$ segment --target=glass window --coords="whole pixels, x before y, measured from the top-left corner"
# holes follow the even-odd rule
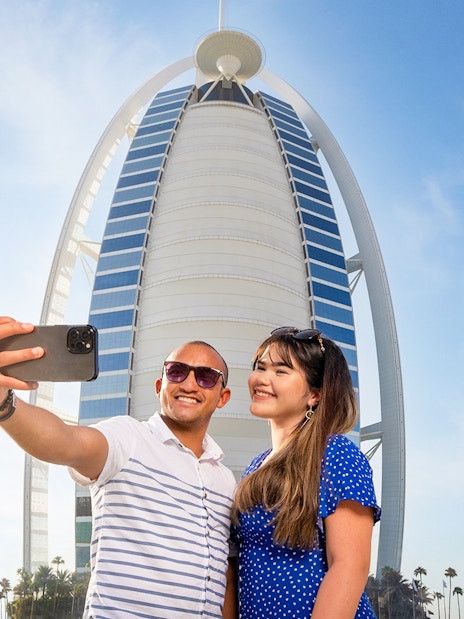
[[[180,110],[185,100],[185,97],[179,101],[179,97],[172,97],[175,101],[171,103],[164,104],[165,101],[169,101],[169,98],[163,99],[165,100],[155,106],[151,106],[150,110],[153,111],[155,110],[159,112],[163,112],[171,110],[176,109]]]
[[[104,419],[110,417],[123,415],[127,415],[127,398],[121,398],[110,398],[81,401],[80,406],[79,419]]]
[[[131,347],[133,333],[131,328],[126,328],[122,330],[111,329],[113,330],[98,334],[98,341],[99,349],[102,351],[114,349],[127,349]],[[82,386],[90,384],[85,382]],[[100,376],[97,380],[101,380]]]
[[[315,314],[319,317],[329,319],[333,321],[345,324],[353,327],[353,314],[351,309],[343,309],[339,307],[325,303],[315,299],[314,303],[315,309]]]
[[[178,88],[163,92],[158,93],[153,100],[149,109],[156,109],[159,102],[164,103],[170,101],[177,101],[183,104],[183,102],[193,86],[184,86]]]
[[[334,210],[332,205],[321,204],[310,199],[310,197],[302,195],[298,195],[298,201],[301,208],[321,215],[331,219],[335,220],[335,215]]]
[[[117,185],[117,189],[129,187],[149,183],[155,183],[158,177],[159,170],[149,170],[151,171],[142,172],[135,174],[124,176],[120,178]]]
[[[77,517],[82,517],[84,516],[89,517],[92,515],[91,506],[91,496],[80,496],[76,497],[75,504],[75,513]]]
[[[155,118],[152,123],[148,125],[140,126],[137,132],[135,137],[134,142],[140,138],[146,136],[162,132],[163,131],[172,131],[176,121],[176,119],[171,120],[163,122],[155,122]]]
[[[358,364],[357,357],[357,353],[355,349],[348,348],[341,345],[340,347],[342,351],[349,366],[354,367],[356,368]],[[358,385],[357,380],[355,386],[357,387]],[[357,372],[355,372],[356,376],[357,378]]]
[[[324,300],[329,300],[351,308],[351,296],[349,291],[345,291],[334,287],[316,282],[313,281],[312,284],[314,296]]]
[[[322,232],[318,232],[305,226],[304,230],[307,241],[313,244],[321,245],[324,247],[343,253],[342,243],[339,237],[335,237],[324,234]]]
[[[134,138],[131,148],[136,149],[144,147],[161,143],[168,142],[172,135],[172,130],[169,131],[159,132],[152,135],[146,136],[139,138]]]
[[[146,148],[134,149],[130,149],[128,153],[126,158],[126,162],[135,160],[139,159],[152,157],[156,155],[164,154],[167,144],[160,144],[158,143]]]
[[[94,290],[110,289],[134,285],[138,284],[139,273],[140,273],[139,269],[133,269],[114,273],[97,276],[94,283]]]
[[[296,144],[305,148],[308,148],[308,144],[310,144],[309,139],[308,137],[303,137],[301,138],[294,135],[286,131],[279,129],[278,131],[281,138],[289,141],[292,143]]]
[[[326,336],[338,343],[342,343],[350,345],[355,346],[355,335],[353,330],[348,329],[319,320],[316,320],[317,328],[321,330]]]
[[[339,230],[337,222],[325,219],[318,217],[311,213],[301,210],[301,216],[304,224],[318,229],[323,230],[332,234],[339,235]]]
[[[90,546],[80,547],[82,546],[77,546],[75,549],[76,564],[76,568],[83,568],[87,567],[90,561]],[[75,526],[77,527],[78,522]]]
[[[132,325],[134,310],[121,310],[119,311],[110,312],[99,314],[94,314],[92,317],[92,324],[99,330],[107,329],[117,327],[126,326],[130,326]]]
[[[340,269],[346,270],[346,266],[344,257],[338,254],[335,254],[317,247],[312,246],[308,246],[308,251],[310,259],[337,267]]]
[[[331,204],[330,195],[308,185],[306,185],[296,180],[294,180],[295,187],[298,193],[320,200],[327,203]]]
[[[99,310],[106,309],[115,309],[129,306],[134,307],[137,295],[137,287],[135,286],[131,288],[119,291],[114,291],[103,294],[93,294],[92,298],[90,314],[91,315]]]
[[[279,130],[287,131],[300,137],[304,139],[308,139],[308,135],[306,131],[299,126],[293,125],[278,118],[274,117],[274,121],[276,125]]]
[[[260,93],[270,108],[276,108],[288,113],[295,114],[295,113],[291,105],[266,93]]]
[[[97,380],[86,383],[86,388],[84,393],[85,397],[112,394],[124,394],[128,392],[129,384],[129,375],[127,371],[123,373],[104,375],[100,375]],[[109,355],[101,355],[100,358],[106,357]]]
[[[113,203],[121,203],[126,201],[144,198],[153,197],[154,192],[155,188],[155,184],[147,184],[149,185],[138,186],[125,190],[116,190],[114,196]]]
[[[178,118],[179,114],[179,110],[177,109],[171,110],[167,112],[160,113],[156,111],[156,107],[152,110],[148,110],[141,122],[139,126],[145,126],[151,124],[155,122],[161,122]]]
[[[104,235],[104,238],[120,234],[126,232],[130,232],[139,231],[141,232],[146,230],[149,217],[145,215],[146,216],[127,219],[119,220],[107,223]]]
[[[323,176],[322,170],[320,166],[315,164],[311,162],[307,159],[303,159],[292,154],[288,152],[286,153],[289,163],[293,166],[297,166],[307,171],[320,176]]]
[[[301,127],[301,122],[299,118],[294,115],[290,116],[287,110],[284,114],[276,109],[272,109],[269,105],[268,107],[272,113],[272,117],[275,119],[280,119],[294,126],[302,128]]]
[[[305,148],[301,148],[285,140],[282,140],[284,148],[287,153],[291,153],[295,154],[300,157],[311,160],[319,166],[320,164],[316,154],[315,154],[311,144],[309,140]]]
[[[328,282],[346,287],[348,287],[348,278],[346,272],[328,268],[324,266],[317,264],[313,262],[310,262],[310,267],[311,277],[320,279]]]
[[[358,372],[355,370],[350,370],[351,377],[354,389],[357,390],[359,389],[359,381]],[[359,420],[358,422],[358,430],[359,428]]]
[[[132,202],[129,204],[112,206],[109,215],[108,219],[116,219],[126,217],[132,215],[149,212],[151,209],[152,199],[147,200]]]
[[[97,275],[102,272],[110,270],[140,265],[142,253],[141,249],[140,250],[132,251],[114,255],[100,257],[97,267]]]
[[[305,182],[312,184],[327,190],[327,185],[325,179],[310,173],[310,172],[294,167],[292,167],[292,173],[294,177]]]
[[[88,543],[91,539],[92,523],[91,521],[85,522],[80,521],[75,523],[76,538],[75,539],[76,543]]]
[[[147,170],[153,170],[158,169],[161,165],[163,161],[163,156],[158,156],[156,157],[152,157],[145,159],[139,160],[132,162],[125,163],[123,167],[121,172],[121,176]]]
[[[109,239],[104,240],[101,247],[101,254],[124,250],[125,249],[139,247],[143,247],[145,240],[145,234],[134,234],[130,235]]]
[[[103,354],[99,355],[99,372],[102,373],[115,371],[120,370],[128,370],[130,363],[130,352],[129,351],[125,352],[120,352],[112,354]]]

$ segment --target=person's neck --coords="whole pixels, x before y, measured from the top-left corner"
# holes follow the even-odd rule
[[[276,425],[271,422],[271,431],[272,451],[273,455],[278,452],[293,430],[294,428],[281,427],[277,427]]]
[[[171,431],[182,444],[186,448],[191,450],[197,458],[200,458],[204,451],[203,446],[204,439],[206,432],[206,427],[184,426],[174,421],[161,411],[160,416],[161,418]]]

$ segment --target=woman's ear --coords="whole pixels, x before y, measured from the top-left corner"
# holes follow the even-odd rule
[[[320,399],[320,392],[318,391],[311,391],[307,402],[309,408],[310,407],[315,407],[318,403]]]

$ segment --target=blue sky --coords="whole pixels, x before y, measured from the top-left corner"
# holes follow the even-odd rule
[[[424,582],[430,589],[441,591],[444,570],[451,565],[459,574],[453,585],[464,587],[464,538],[461,523],[464,506],[464,424],[460,401],[464,370],[464,341],[460,321],[463,299],[464,157],[464,4],[459,0],[391,0],[387,2],[332,0],[227,0],[224,26],[244,30],[258,38],[266,52],[265,66],[295,87],[325,120],[349,160],[368,205],[379,240],[391,288],[400,345],[406,417],[407,487],[402,572],[409,579],[417,565],[428,569]],[[0,0],[0,130],[1,270],[2,312],[30,322],[38,322],[49,269],[64,217],[82,171],[100,135],[123,102],[142,83],[166,65],[192,54],[201,36],[218,28],[219,0],[180,0],[171,2],[106,0],[23,0],[19,4]],[[0,536],[0,575],[16,583],[16,570],[22,563],[21,549],[23,454],[6,436],[0,436],[0,470],[4,471],[2,521]],[[50,554],[65,556],[67,569],[73,569],[72,532],[61,525],[72,508],[73,487],[65,472],[52,466]],[[361,394],[363,422],[377,419],[375,388],[367,381]],[[99,199],[107,204],[111,193],[111,173]],[[77,297],[74,320],[86,320]],[[355,249],[347,231],[345,247],[348,256]],[[356,323],[368,320],[360,308]],[[101,221],[90,224],[97,234]],[[342,227],[347,216],[339,212]]]

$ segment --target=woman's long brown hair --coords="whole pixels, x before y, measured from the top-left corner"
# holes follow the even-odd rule
[[[310,389],[319,392],[320,398],[316,409],[310,421],[294,430],[277,453],[266,463],[244,478],[239,484],[232,509],[232,519],[238,525],[240,513],[250,512],[255,506],[260,505],[274,514],[274,543],[297,549],[311,549],[316,542],[321,466],[329,435],[347,433],[355,425],[357,414],[357,405],[348,365],[339,347],[328,338],[323,339],[324,353],[317,339],[309,341],[296,339],[290,334],[278,334],[267,338],[258,348],[253,359],[253,367],[269,347],[277,352],[289,367],[298,367],[304,372]]]

